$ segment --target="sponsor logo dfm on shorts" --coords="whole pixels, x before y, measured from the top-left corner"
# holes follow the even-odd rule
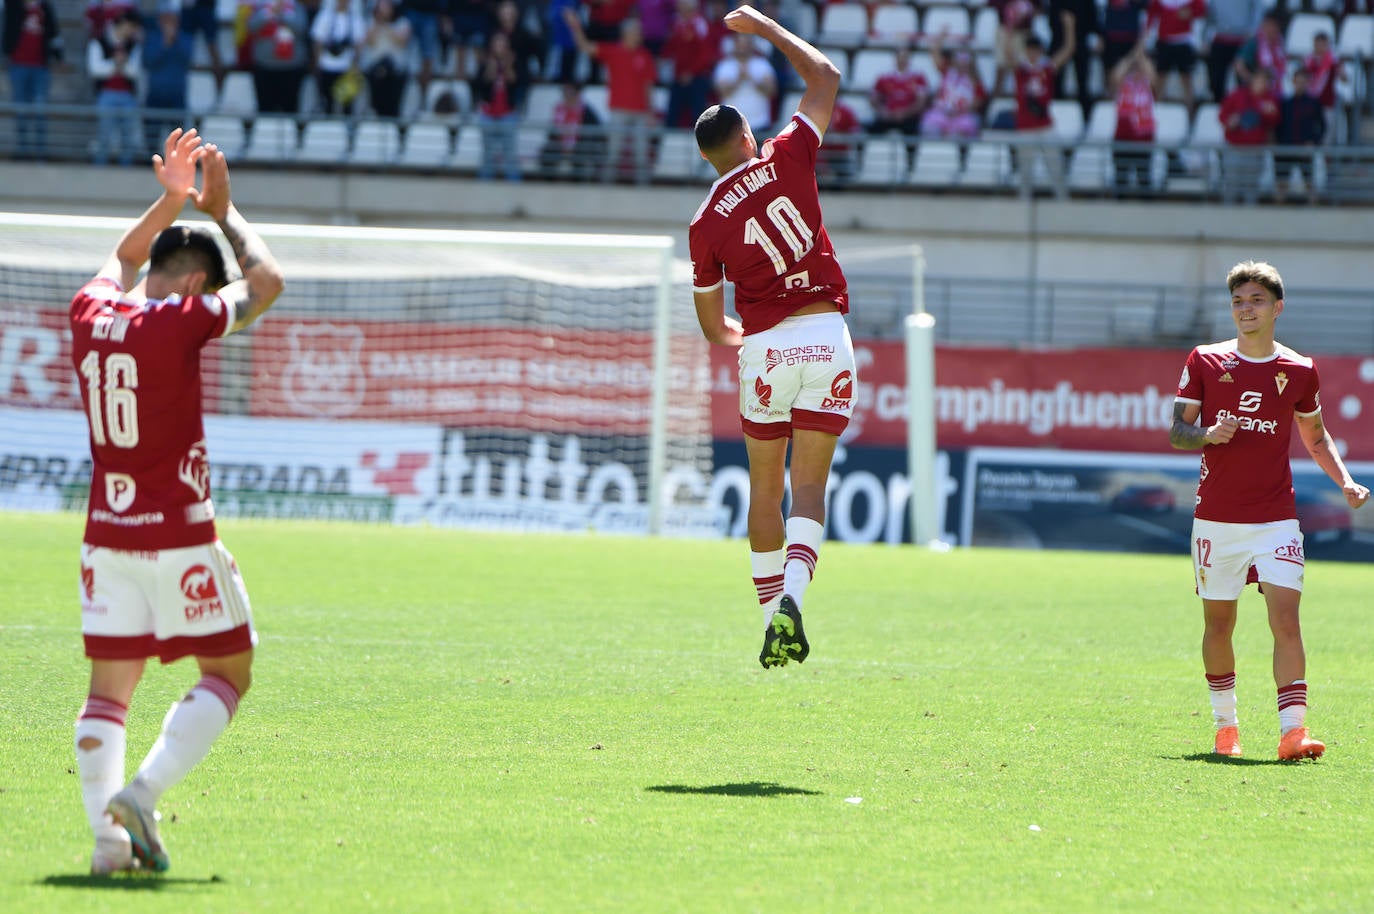
[[[185,618],[189,623],[224,615],[224,607],[213,572],[204,564],[195,564],[188,568],[183,574],[180,580],[180,589],[185,601],[183,608]]]
[[[830,396],[823,399],[821,405],[822,410],[844,410],[850,408],[853,394],[853,376],[851,371],[843,370],[833,377],[830,387]]]

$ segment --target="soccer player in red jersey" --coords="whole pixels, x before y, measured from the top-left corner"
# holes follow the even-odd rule
[[[88,421],[93,469],[81,565],[82,630],[91,668],[89,695],[76,723],[75,746],[84,803],[96,841],[90,871],[100,875],[137,868],[162,871],[170,864],[157,830],[156,802],[203,758],[228,723],[249,683],[255,636],[246,592],[236,565],[216,535],[201,404],[200,353],[206,343],[247,327],[270,306],[283,289],[282,272],[264,244],[232,205],[225,156],[191,131],[176,129],[152,164],[163,194],[123,236],[104,266],[73,298],[70,309],[72,357]],[[125,715],[149,656],[167,663],[192,655],[200,668],[200,680],[167,713],[161,733],[131,782],[125,787]],[[188,200],[217,223],[236,255],[243,278],[227,284],[221,249],[207,230],[172,225]],[[146,261],[150,269],[141,281],[137,275]]]
[[[1231,340],[1195,347],[1188,357],[1178,387],[1170,439],[1176,449],[1203,449],[1192,536],[1196,586],[1204,611],[1203,659],[1216,729],[1214,750],[1220,755],[1240,756],[1235,689],[1235,660],[1232,642],[1239,596],[1248,580],[1257,580],[1265,600],[1274,643],[1273,660],[1281,735],[1277,756],[1285,761],[1320,757],[1326,748],[1306,728],[1307,689],[1299,613],[1304,567],[1303,536],[1298,523],[1288,454],[1293,425],[1315,463],[1341,488],[1350,507],[1359,508],[1369,498],[1369,489],[1353,481],[1322,421],[1318,373],[1314,362],[1275,341],[1275,321],[1284,310],[1284,287],[1278,271],[1270,264],[1247,261],[1234,266],[1226,277],[1237,336]]]
[[[748,525],[754,583],[765,621],[765,641],[759,661],[767,668],[805,659],[810,650],[801,623],[801,608],[824,534],[826,483],[835,446],[852,413],[857,382],[852,345],[843,315],[848,311],[847,285],[822,221],[815,174],[818,150],[832,114],[841,73],[824,55],[752,7],[743,6],[725,15],[725,25],[737,33],[762,36],[782,51],[806,85],[797,111],[779,135],[759,146],[746,119],[731,105],[712,105],[696,121],[695,133],[700,153],[721,175],[689,225],[695,306],[703,333],[710,342],[739,348],[742,422],[750,470]],[[784,522],[782,511],[790,438],[791,514]],[[734,283],[737,320],[725,314],[725,277]]]

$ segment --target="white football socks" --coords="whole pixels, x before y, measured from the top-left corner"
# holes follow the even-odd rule
[[[126,742],[125,720],[127,708],[111,700],[90,695],[76,723],[74,743],[84,806],[93,832],[97,840],[114,840],[122,837],[122,830],[115,826],[105,811],[109,801],[124,785]]]
[[[784,592],[793,598],[800,608],[806,590],[813,578],[820,545],[824,535],[824,526],[813,519],[802,517],[790,517],[786,521],[787,558],[784,571]]]
[[[767,552],[751,552],[750,556],[753,579],[759,602],[762,608],[764,626],[768,625],[781,600],[784,590],[784,567],[786,555],[785,548]]]
[[[229,682],[219,677],[206,675],[202,678],[181,701],[174,703],[164,720],[161,734],[142,763],[135,778],[135,784],[144,790],[149,801],[155,804],[162,793],[182,780],[208,753],[213,743],[228,725],[237,707],[239,694]]]

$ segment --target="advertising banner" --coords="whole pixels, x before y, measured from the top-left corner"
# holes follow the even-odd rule
[[[937,346],[935,406],[938,446],[943,449],[996,446],[1158,453],[1171,453],[1168,437],[1176,386],[1188,351],[1100,349],[1026,350]],[[896,340],[855,342],[859,381],[858,407],[844,441],[869,447],[900,447],[906,444],[907,403],[904,342]],[[1374,459],[1374,370],[1374,358],[1326,356],[1317,359],[1327,426],[1351,459]],[[737,363],[734,350],[713,345],[711,378],[713,433],[716,439],[740,440]],[[1295,435],[1293,456],[1306,455]]]
[[[1051,452],[1017,449],[973,449],[967,459],[960,513],[960,541],[967,544],[1009,547],[1179,553],[1188,555],[1199,468],[1198,455],[1154,456],[1075,452]],[[1374,513],[1350,510],[1341,492],[1312,461],[1294,461],[1293,475],[1298,517],[1308,557],[1355,561],[1374,561]],[[1349,464],[1355,479],[1374,479],[1374,463]]]
[[[250,410],[258,416],[436,421],[473,428],[521,429],[554,433],[575,432],[645,434],[649,425],[652,373],[652,338],[649,333],[565,329],[536,330],[469,324],[374,321],[340,322],[281,320],[265,324],[255,332]],[[671,380],[674,389],[702,389],[690,383],[690,373],[706,371],[702,364]],[[670,420],[698,416],[698,403],[679,403],[677,418],[670,403]]]
[[[397,520],[397,502],[433,493],[436,486],[439,431],[435,426],[383,423],[317,422],[210,416],[206,420],[212,495],[217,516],[285,517],[374,521]],[[0,408],[0,426],[24,431],[22,438],[6,435],[0,439],[0,508],[23,510],[84,509],[91,470],[86,422],[80,411]]]

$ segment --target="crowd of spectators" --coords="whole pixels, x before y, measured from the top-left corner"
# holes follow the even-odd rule
[[[768,45],[724,29],[725,0],[242,0],[232,23],[219,23],[214,0],[88,0],[85,69],[97,111],[94,161],[129,163],[187,107],[187,85],[201,45],[217,82],[232,68],[251,72],[258,113],[402,116],[410,83],[429,110],[458,110],[466,106],[482,130],[484,178],[521,178],[517,138],[530,88],[544,82],[563,86],[539,163],[542,170],[604,180],[647,180],[655,126],[687,128],[704,107],[717,100],[738,106],[760,134],[782,126],[781,102],[796,78]],[[1193,68],[1205,59],[1208,85],[1228,146],[1224,167],[1227,194],[1252,196],[1257,147],[1278,143],[1308,147],[1329,140],[1338,82],[1350,78],[1325,32],[1315,36],[1310,55],[1291,61],[1285,51],[1285,18],[1259,0],[986,0],[998,16],[991,84],[985,84],[967,35],[941,32],[897,36],[891,69],[874,80],[861,118],[849,102],[839,106],[821,172],[839,184],[853,177],[865,137],[894,131],[907,140],[910,155],[922,138],[971,140],[987,126],[1015,130],[1032,140],[1051,133],[1050,102],[1067,98],[1079,103],[1085,124],[1096,102],[1091,69],[1102,64],[1101,97],[1116,102],[1114,171],[1118,186],[1145,188],[1147,165],[1138,146],[1154,141],[1154,105],[1177,81],[1175,96],[1194,111]],[[17,118],[19,155],[42,158],[47,147],[41,110],[64,48],[51,0],[5,0],[4,45],[15,102],[27,107]],[[795,27],[801,0],[758,0],[768,13]],[[1063,190],[1063,156],[1024,146],[1037,155],[1055,186]],[[587,83],[606,84],[606,110],[597,114],[580,94]],[[468,83],[463,101],[428,91],[438,78]],[[997,96],[1016,102],[1003,121],[988,122],[988,103]],[[234,56],[224,60],[219,29],[232,27]],[[912,54],[929,52],[935,73],[913,69]],[[653,88],[664,86],[667,107],[657,110]],[[1281,163],[1298,167],[1309,156],[1289,154]],[[317,101],[301,90],[310,77]]]

